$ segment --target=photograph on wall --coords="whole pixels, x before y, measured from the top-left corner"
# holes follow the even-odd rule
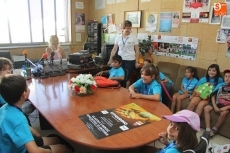
[[[141,24],[141,11],[128,11],[126,12],[125,13],[125,20],[128,20],[132,22],[132,27],[140,28]]]
[[[196,56],[196,53],[198,45],[198,38],[192,37],[173,36],[156,35],[152,35],[153,40],[152,45],[154,49],[154,54],[161,56],[167,56],[172,57],[185,59],[190,60],[195,60]]]
[[[182,18],[181,22],[190,22],[191,16],[191,12],[182,12]]]
[[[190,24],[191,23],[198,23],[199,21],[199,12],[191,12]]]
[[[226,57],[230,57],[230,31],[229,29],[227,38],[226,42],[227,46]]]
[[[230,0],[227,4],[226,2],[227,6],[227,14],[225,15],[230,15]]]
[[[183,8],[183,12],[209,12],[210,5],[210,1],[212,0],[182,0],[184,1]]]
[[[105,9],[105,0],[95,0],[95,9]]]
[[[171,12],[161,12],[160,15],[160,19],[159,32],[171,32],[172,28],[172,21],[173,13]]]
[[[180,17],[180,12],[178,11],[174,11],[176,12],[173,12],[172,26],[174,28],[178,28],[179,27]]]
[[[214,15],[214,8],[215,7],[211,6],[209,17],[209,24],[220,24],[221,22],[221,16],[218,16]]]
[[[200,12],[199,15],[199,22],[208,22],[209,20],[209,12]]]
[[[226,40],[230,31],[230,30],[226,29],[219,29],[217,30],[216,41],[218,43],[226,43]]]
[[[79,116],[79,117],[84,123],[94,136],[97,139],[105,138],[106,137],[126,131],[143,126],[154,122],[162,120],[158,117],[152,114],[141,107],[134,103],[129,104],[114,108],[92,113]]]
[[[76,13],[75,16],[75,24],[76,32],[84,32],[85,30],[85,14],[81,13]]]
[[[230,15],[225,15],[227,16],[222,16],[221,28],[224,29],[230,29]]]
[[[157,13],[146,13],[146,31],[155,32],[156,32],[157,20]]]

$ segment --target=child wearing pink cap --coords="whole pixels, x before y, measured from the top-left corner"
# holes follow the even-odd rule
[[[209,133],[211,137],[215,135],[219,127],[223,124],[226,119],[226,118],[229,113],[230,109],[230,70],[225,70],[224,73],[224,82],[221,83],[216,86],[211,95],[210,101],[208,105],[204,107],[204,113],[206,128],[206,132],[208,132]],[[216,124],[211,130],[210,127],[210,112],[214,109],[215,112],[220,114],[220,115]]]
[[[166,145],[165,148],[159,149],[160,148],[150,147],[152,146],[143,147],[141,152],[146,153],[179,153],[185,150],[192,149],[196,147],[198,143],[198,140],[196,134],[200,129],[200,120],[199,116],[195,113],[189,110],[183,110],[176,113],[177,114],[163,116],[163,118],[170,120],[170,123],[167,128],[167,132],[163,132],[158,135],[162,138],[158,141]]]

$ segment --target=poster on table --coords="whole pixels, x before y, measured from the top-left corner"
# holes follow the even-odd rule
[[[203,1],[197,0],[182,0],[184,1],[183,5],[182,22],[189,22],[193,23],[202,22],[208,22],[209,18],[209,13],[210,1],[212,0],[201,0]],[[183,13],[186,13],[186,16],[183,16]],[[190,18],[188,18],[189,16],[190,13]]]
[[[215,7],[211,6],[209,17],[209,24],[220,24],[221,22],[221,16],[214,15],[214,8]]]
[[[173,12],[172,26],[174,28],[178,28],[179,27],[180,17],[180,12],[178,11],[174,11],[176,12]]]
[[[120,106],[120,107],[104,110],[97,112],[92,113],[79,116],[79,117],[84,123],[94,136],[97,140],[103,138],[135,128],[137,128],[153,122],[159,121],[162,120],[158,117],[148,112],[144,109],[134,103],[130,103],[130,104]]]
[[[171,32],[172,28],[172,21],[173,13],[171,12],[161,12],[160,15],[160,21],[159,32]]]
[[[75,28],[76,32],[85,32],[85,14],[81,13],[76,13],[75,16],[75,26],[76,30]]]
[[[155,13],[146,13],[146,31],[155,32],[156,32],[157,20],[157,13],[153,12]]]
[[[198,38],[192,37],[174,36],[155,35],[152,35],[153,40],[152,44],[154,49],[154,54],[161,56],[167,56],[172,57],[185,59],[190,60],[195,60],[196,56],[196,53],[198,45]]]

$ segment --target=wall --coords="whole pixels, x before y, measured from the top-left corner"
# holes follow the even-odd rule
[[[179,28],[173,28],[171,33],[160,33],[163,35],[182,36],[193,37],[197,37],[199,40],[196,58],[196,60],[192,61],[174,58],[170,57],[158,56],[154,56],[155,64],[159,61],[166,61],[185,65],[189,65],[203,68],[207,69],[210,64],[215,63],[219,64],[220,68],[223,72],[224,69],[230,68],[229,66],[230,58],[225,57],[225,53],[227,48],[226,44],[222,44],[216,43],[216,37],[217,29],[220,28],[220,25],[211,25],[207,23],[184,23],[180,22]],[[152,0],[149,2],[141,3],[140,0],[126,0],[126,2],[107,5],[106,3],[106,9],[95,10],[95,6],[94,0],[91,0],[90,7],[90,17],[99,21],[101,16],[107,14],[114,14],[114,19],[115,23],[119,24],[123,22],[124,18],[124,11],[131,11],[142,10],[142,17],[141,22],[142,28],[132,28],[132,33],[139,33],[137,32],[144,33],[145,31],[145,14],[148,12],[158,12],[158,20],[157,31],[159,27],[159,13],[169,11],[178,11],[182,12],[183,0]],[[213,3],[224,2],[224,0],[211,0],[211,6],[213,6]],[[151,34],[159,34],[157,32]]]

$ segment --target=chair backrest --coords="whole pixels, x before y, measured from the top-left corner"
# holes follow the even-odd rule
[[[124,80],[120,82],[121,86],[125,88],[126,88],[126,82],[128,79],[128,73],[129,73],[127,69],[123,68],[123,69],[125,73]]]
[[[208,146],[210,137],[209,133],[205,133],[207,132],[203,133],[203,134],[200,139],[200,141],[197,146],[193,149],[191,149],[183,151],[183,153],[206,153],[207,151]]]

